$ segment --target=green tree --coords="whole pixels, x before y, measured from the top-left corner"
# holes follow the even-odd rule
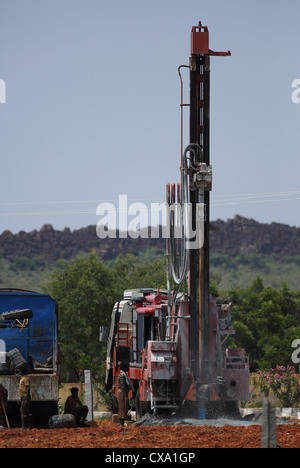
[[[265,287],[261,278],[259,277],[247,288],[238,287],[229,292],[235,304],[232,314],[233,323],[236,333],[230,340],[232,346],[243,347],[249,355],[252,370],[265,369],[279,365],[287,365],[291,364],[291,346],[293,339],[300,337],[300,328],[299,317],[300,309],[300,292],[292,292],[286,284],[282,284],[281,288],[278,290],[269,286]]]
[[[99,325],[109,326],[113,307],[115,302],[122,298],[125,289],[136,288],[165,288],[165,258],[159,258],[152,260],[139,258],[131,255],[120,256],[114,261],[106,264],[93,252],[88,255],[82,255],[71,262],[61,261],[56,269],[52,274],[44,289],[49,294],[59,303],[59,334],[61,346],[61,376],[64,381],[77,381],[84,369],[91,369],[95,380],[104,381],[104,366],[106,355],[106,346],[99,342]]]
[[[147,258],[141,259],[132,255],[128,254],[124,256],[119,256],[112,262],[110,264],[116,287],[116,289],[121,297],[123,295],[123,291],[127,289],[150,288],[155,288],[166,289],[166,262],[164,257],[155,259],[151,261]]]
[[[52,296],[59,303],[59,335],[61,346],[61,373],[63,381],[77,381],[78,377],[83,369],[91,369],[95,378],[101,379],[104,374],[105,350],[99,341],[99,325],[109,325],[111,311],[114,303],[115,294],[112,272],[95,253],[90,253],[87,258],[77,258],[69,264],[65,262],[61,262],[57,270],[53,272],[46,288],[46,292]]]

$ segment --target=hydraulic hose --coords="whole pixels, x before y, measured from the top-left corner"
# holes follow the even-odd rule
[[[169,209],[169,227],[170,231],[169,240],[169,244],[170,264],[173,280],[179,289],[185,280],[188,272],[188,262],[189,258],[188,251],[186,244],[188,240],[188,235],[190,231],[191,223],[190,202],[189,195],[190,191],[189,172],[197,170],[197,167],[203,159],[203,153],[201,147],[197,144],[191,144],[186,147],[182,157],[181,177],[180,198],[175,204],[175,199],[170,200]],[[175,224],[175,209],[177,209],[177,227]],[[190,157],[188,157],[188,153],[190,153]]]

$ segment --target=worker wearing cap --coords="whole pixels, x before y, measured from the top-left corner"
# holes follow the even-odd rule
[[[118,384],[117,401],[118,399],[118,416],[120,421],[120,425],[124,427],[124,421],[127,417],[127,414],[129,406],[129,402],[128,395],[130,390],[134,390],[130,379],[126,372],[128,372],[129,368],[128,362],[123,362],[120,366],[120,371],[117,382]]]
[[[88,411],[88,407],[82,404],[78,396],[79,390],[77,387],[72,387],[70,391],[71,391],[71,395],[67,398],[65,405],[64,414],[72,414],[75,416],[77,425],[81,426],[85,426],[84,425]]]
[[[21,379],[19,383],[19,391],[20,399],[21,407],[20,405],[21,425],[21,429],[24,430],[26,429],[26,420],[30,429],[32,427],[31,422],[31,418],[29,412],[30,401],[31,397],[30,392],[30,381],[29,377],[24,369],[20,369],[19,372],[20,377],[21,375]]]

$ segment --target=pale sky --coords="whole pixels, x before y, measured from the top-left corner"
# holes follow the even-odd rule
[[[179,181],[180,149],[180,84],[177,71],[178,66],[189,62],[191,28],[200,21],[209,28],[210,48],[216,51],[231,51],[231,57],[211,57],[211,161],[213,168],[211,219],[228,219],[237,214],[266,223],[276,222],[300,226],[300,103],[292,102],[292,82],[300,78],[300,0],[153,0],[149,1],[139,0],[0,0],[0,81],[6,85],[5,103],[0,101],[0,146],[1,168],[0,199],[0,233],[7,229],[13,232],[38,230],[45,224],[52,224],[55,229],[76,229],[97,223],[96,209],[99,202],[110,201],[118,207],[119,195],[126,195],[129,203],[136,202],[147,203],[165,201],[165,184]],[[183,77],[188,87],[188,74]]]

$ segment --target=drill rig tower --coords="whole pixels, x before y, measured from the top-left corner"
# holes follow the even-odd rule
[[[121,361],[129,361],[129,377],[133,382],[137,420],[147,412],[188,410],[202,412],[206,418],[215,417],[217,413],[237,406],[238,401],[249,399],[249,361],[243,349],[226,349],[226,339],[234,333],[231,323],[231,303],[229,298],[212,298],[210,292],[209,267],[209,227],[210,192],[212,185],[212,168],[210,162],[209,133],[210,113],[210,56],[228,56],[231,52],[214,52],[209,47],[209,33],[207,27],[200,23],[191,30],[191,52],[189,64],[178,68],[181,84],[181,96],[183,96],[182,88],[181,67],[189,68],[190,92],[190,101],[187,105],[181,101],[181,113],[185,105],[189,107],[189,143],[184,152],[181,144],[180,184],[167,184],[166,202],[167,208],[167,290],[139,289],[125,291],[123,299],[116,303],[113,310],[107,348],[106,377],[106,390],[111,392],[113,407],[116,402],[117,384]]]
[[[181,135],[181,183],[175,191],[175,184],[167,184],[167,202],[170,208],[175,204],[180,206],[181,219],[177,228],[182,234],[176,238],[175,216],[170,210],[170,236],[167,250],[174,288],[171,296],[172,308],[174,308],[179,291],[187,278],[189,305],[189,353],[191,377],[193,382],[194,396],[200,407],[206,407],[210,401],[231,399],[232,396],[242,399],[248,399],[249,377],[248,359],[243,350],[224,350],[224,344],[229,335],[234,333],[230,317],[231,304],[229,298],[220,298],[212,299],[210,293],[210,245],[209,241],[210,227],[210,193],[212,186],[212,168],[210,162],[210,56],[231,56],[230,52],[214,52],[209,47],[209,35],[208,28],[200,23],[191,30],[191,53],[189,66],[180,66],[178,70],[182,87],[181,67],[189,67],[190,89],[190,101],[188,105],[182,102],[183,92],[181,91],[181,117],[183,106],[189,106],[189,133],[190,143],[183,152]]]

